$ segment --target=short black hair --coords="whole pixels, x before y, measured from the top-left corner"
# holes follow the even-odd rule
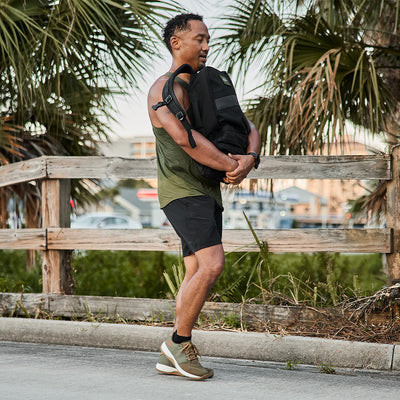
[[[174,17],[168,21],[163,31],[163,40],[167,47],[170,52],[172,53],[170,42],[171,37],[177,32],[175,31],[181,31],[190,30],[189,21],[193,20],[197,20],[203,22],[203,16],[197,14],[187,13],[183,13],[185,14],[180,14]]]

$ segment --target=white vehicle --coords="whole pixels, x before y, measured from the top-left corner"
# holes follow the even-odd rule
[[[97,213],[92,213],[90,214],[86,214],[78,217],[74,220],[71,221],[71,228],[86,229],[142,229],[142,224],[126,216],[122,215],[115,214]]]

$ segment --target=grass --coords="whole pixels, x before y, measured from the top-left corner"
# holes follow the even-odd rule
[[[298,361],[286,361],[286,364],[285,369],[288,370],[294,370],[296,366],[297,366],[301,363]]]
[[[307,305],[315,307],[336,307],[344,302],[371,295],[382,288],[385,283],[385,276],[382,269],[382,257],[378,254],[349,255],[327,253],[275,254],[269,253],[266,244],[259,253],[226,253],[226,265],[223,273],[216,282],[208,300],[214,301],[240,303],[245,302],[276,305]],[[153,298],[174,298],[183,279],[185,269],[180,256],[158,252],[105,251],[74,252],[72,264],[75,279],[77,295],[111,296]],[[0,292],[20,292],[41,293],[41,276],[40,259],[35,270],[27,271],[25,265],[25,252],[21,250],[0,250]]]
[[[336,374],[336,370],[331,366],[327,365],[320,361],[319,360],[319,364],[320,372],[325,374],[329,374],[333,375]]]
[[[385,283],[385,276],[382,269],[382,260],[380,254],[360,255],[345,255],[324,253],[304,254],[269,254],[262,257],[256,254],[228,254],[225,270],[214,286],[211,300],[230,302],[250,301],[261,304],[271,304],[296,305],[305,304],[316,307],[334,307],[345,301],[369,295],[382,288]]]

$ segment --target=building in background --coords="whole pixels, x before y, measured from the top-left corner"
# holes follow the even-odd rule
[[[152,136],[140,136],[134,137],[131,143],[131,151],[132,157],[137,158],[146,158],[155,157],[156,155],[155,142],[153,134]]]
[[[124,213],[131,207],[135,207],[139,211],[138,219],[144,227],[152,227],[159,228],[164,226],[166,221],[165,215],[159,206],[157,190],[148,188],[140,189],[120,188],[120,193],[119,195],[120,201],[116,202],[114,208],[114,212],[119,213]]]
[[[113,141],[109,143],[103,142],[99,143],[100,152],[106,156],[111,157],[143,158],[148,158],[156,156],[155,144],[155,140],[153,135],[144,135],[142,136],[135,136],[130,139],[118,139]]]
[[[88,214],[101,214],[105,213],[117,216],[125,216],[141,224],[144,228],[148,227],[159,228],[164,227],[166,223],[166,218],[162,210],[160,210],[158,199],[157,190],[152,188],[136,189],[124,187],[118,187],[118,195],[111,195],[95,203],[92,203],[83,209],[78,206],[74,218]]]
[[[290,204],[284,201],[278,196],[266,191],[256,191],[252,192],[247,190],[231,189],[226,189],[222,191],[224,208],[223,221],[225,229],[249,229],[248,220],[252,228],[257,229],[286,229],[291,228],[293,223],[290,214]]]
[[[135,136],[130,139],[118,139],[109,143],[103,142],[99,143],[99,149],[102,154],[107,157],[141,158],[149,158],[156,157],[155,139],[153,135],[144,135],[142,136]],[[145,179],[151,187],[157,187],[157,179]]]
[[[234,229],[245,229],[249,227],[246,218],[254,229],[279,229],[302,228],[324,228],[347,227],[351,224],[343,212],[331,214],[329,213],[328,202],[326,198],[295,186],[294,186],[274,192],[262,191],[257,191],[251,192],[247,190],[224,191],[223,201],[224,199],[224,227]]]
[[[300,203],[292,207],[292,213],[296,215],[296,227],[302,227],[304,224],[309,225],[334,227],[339,225],[352,227],[363,226],[366,224],[365,218],[354,217],[349,212],[348,201],[357,199],[366,193],[365,186],[366,182],[358,180],[336,180],[314,179],[277,179],[273,181],[274,191],[279,192],[292,187],[296,187],[316,195],[325,200],[327,204],[321,204],[313,207]],[[344,154],[349,155],[366,155],[372,153],[366,145],[355,141],[351,136],[347,136],[345,145],[333,144],[329,146],[329,153],[326,145],[323,150],[322,154],[331,156]]]

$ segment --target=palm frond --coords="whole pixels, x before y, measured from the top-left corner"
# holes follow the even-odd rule
[[[320,152],[325,144],[341,142],[346,134],[346,120],[367,129],[373,134],[388,132],[388,121],[393,120],[398,101],[385,76],[385,71],[396,68],[400,55],[399,48],[372,40],[366,33],[371,25],[361,24],[361,16],[366,7],[362,2],[347,0],[329,1],[309,1],[303,15],[282,15],[275,20],[280,22],[273,24],[269,18],[276,16],[266,1],[254,1],[249,5],[236,1],[234,18],[240,15],[231,26],[232,33],[222,36],[219,46],[225,57],[244,74],[248,65],[263,60],[263,64],[258,68],[264,76],[264,84],[257,89],[264,94],[250,101],[247,114],[255,122],[259,122],[263,137],[264,151],[268,149],[270,154],[299,154]],[[257,21],[264,29],[251,29],[258,26]],[[353,24],[355,18],[358,22],[357,30]],[[251,5],[257,10],[252,13]]]
[[[217,55],[217,59],[227,61],[226,67],[230,74],[235,70],[242,71],[250,61],[265,55],[265,52],[274,44],[271,40],[281,28],[283,24],[279,16],[272,10],[267,2],[263,0],[254,0],[248,1],[238,0],[235,4],[230,7],[231,13],[221,20],[222,27],[216,29],[217,34],[220,28],[222,33],[215,41],[214,48]],[[229,57],[225,56],[229,53]]]
[[[96,141],[108,139],[108,123],[113,116],[112,96],[138,87],[150,63],[157,57],[158,33],[165,19],[170,17],[178,8],[174,0],[69,0],[65,1],[27,0],[13,0],[1,3],[0,12],[0,160],[2,164],[24,160],[42,155],[94,155],[98,153]],[[91,196],[84,182],[73,181],[72,194],[82,203]],[[15,196],[26,203],[28,198],[19,196],[31,190],[33,200],[38,192],[27,186],[24,190],[13,187]]]

